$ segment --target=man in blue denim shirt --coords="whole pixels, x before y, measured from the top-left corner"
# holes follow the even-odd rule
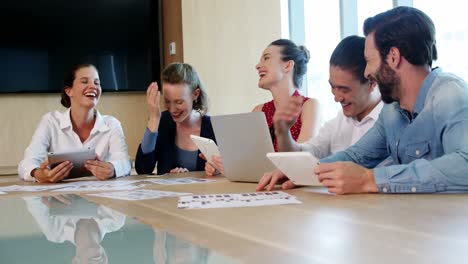
[[[323,184],[333,193],[392,192],[400,193],[417,192],[459,192],[468,191],[468,87],[466,82],[453,75],[444,73],[439,69],[431,70],[432,60],[437,58],[434,26],[430,18],[419,10],[408,7],[398,7],[367,19],[364,24],[364,32],[366,36],[365,55],[367,62],[365,74],[369,79],[377,81],[385,105],[376,124],[361,140],[347,150],[321,160],[324,164],[317,166],[315,171]],[[394,165],[372,169],[390,154]]]
[[[439,69],[431,70],[432,60],[437,60],[435,29],[432,20],[420,10],[409,7],[398,7],[367,19],[364,24],[364,32],[366,36],[365,55],[367,63],[365,74],[367,78],[378,83],[382,101],[386,103],[375,125],[356,144],[345,150],[323,159],[314,171],[323,185],[332,193],[343,194],[349,193],[390,192],[397,193],[468,192],[468,86],[465,81],[453,75],[443,72]],[[374,168],[389,155],[394,165]],[[281,181],[287,179],[275,179]]]

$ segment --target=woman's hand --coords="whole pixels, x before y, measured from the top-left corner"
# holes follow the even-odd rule
[[[71,169],[73,168],[73,164],[69,161],[65,161],[61,163],[52,169],[49,169],[48,164],[49,166],[49,161],[47,160],[40,165],[40,168],[36,169],[32,172],[32,175],[38,182],[43,183],[55,183],[61,181],[67,177],[70,173]]]
[[[161,116],[160,103],[160,92],[158,89],[158,85],[156,82],[152,82],[148,87],[146,95],[148,115],[149,117],[147,125],[148,129],[152,132],[156,132],[159,126],[160,116]]]
[[[217,155],[213,155],[211,159],[211,162],[205,162],[205,174],[208,176],[215,176],[221,174],[219,173],[224,173],[224,168],[223,163],[221,157]],[[200,152],[199,156],[206,161],[207,160],[205,156],[201,153]],[[220,168],[219,170],[216,168]]]
[[[99,180],[106,180],[115,176],[115,169],[112,163],[99,160],[99,157],[97,157],[96,160],[87,160],[84,166],[87,169]]]
[[[181,168],[177,167],[173,169],[169,172],[172,173],[180,173],[189,172],[189,170],[185,168]]]

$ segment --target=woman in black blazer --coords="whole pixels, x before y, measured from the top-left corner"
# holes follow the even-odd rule
[[[194,135],[208,138],[216,141],[210,118],[206,113],[208,108],[207,103],[208,97],[197,73],[191,65],[184,63],[174,63],[167,66],[163,71],[161,75],[163,99],[167,110],[161,113],[160,106],[160,93],[156,82],[151,83],[147,90],[147,105],[149,117],[146,130],[136,156],[135,167],[138,174],[148,174],[152,173],[157,163],[157,175],[190,171],[204,171],[205,161],[200,158],[198,149],[189,136]]]

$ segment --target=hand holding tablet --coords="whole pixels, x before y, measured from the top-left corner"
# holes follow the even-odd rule
[[[49,152],[48,154],[49,168],[53,169],[60,164],[65,161],[69,161],[73,166],[69,174],[66,178],[74,178],[81,177],[92,176],[92,173],[88,170],[84,166],[87,160],[95,160],[96,156],[95,149],[84,149],[82,150],[73,151],[67,152]]]
[[[312,155],[311,153],[307,152],[274,152],[270,153],[267,153],[267,156],[277,168],[289,178],[293,183],[297,185],[316,186],[322,186],[314,172],[314,168],[319,164],[319,160]]]
[[[220,156],[220,154],[218,148],[216,144],[213,140],[206,138],[193,135],[190,136],[195,145],[199,148],[200,152],[204,155],[207,160],[212,166],[216,168],[216,167],[212,161],[212,156],[215,155]]]

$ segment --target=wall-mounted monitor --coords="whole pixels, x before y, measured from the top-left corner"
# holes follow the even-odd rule
[[[59,92],[63,87],[63,78],[72,65],[79,63],[91,63],[97,66],[100,73],[101,84],[104,91],[134,91],[145,90],[150,82],[159,79],[162,62],[161,45],[160,0],[82,0],[78,1],[56,0],[1,0],[0,5],[0,93],[28,93]]]

